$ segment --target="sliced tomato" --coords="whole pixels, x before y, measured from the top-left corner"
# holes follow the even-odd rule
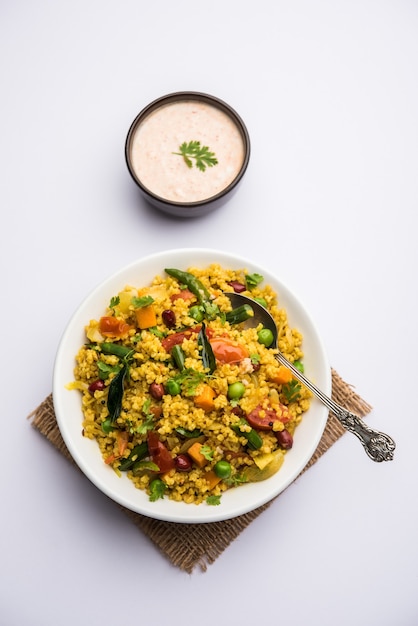
[[[277,410],[270,408],[263,408],[260,404],[247,415],[247,421],[255,430],[272,430],[275,421],[279,421],[285,423],[289,421],[289,413],[287,407],[284,405],[280,404]]]
[[[100,318],[99,327],[100,333],[104,336],[120,337],[127,334],[133,327],[128,324],[123,320],[112,316],[105,316]]]
[[[241,345],[226,337],[216,337],[209,340],[214,354],[217,361],[221,363],[227,363],[232,364],[237,363],[250,356],[246,347]]]
[[[186,338],[190,338],[192,334],[192,329],[187,329],[187,330],[169,335],[161,341],[163,347],[167,352],[171,352],[172,348],[176,345],[181,345]]]
[[[174,468],[175,466],[175,462],[169,451],[165,445],[160,441],[158,433],[154,431],[149,431],[147,437],[147,441],[149,453],[152,461],[158,466],[161,473],[164,473]]]
[[[182,289],[179,293],[173,294],[170,298],[172,302],[174,302],[178,299],[182,299],[186,301],[188,301],[196,299],[196,297],[191,291],[187,289]]]
[[[198,333],[202,327],[200,325],[195,327],[186,329],[183,331],[171,334],[164,338],[161,342],[163,347],[167,352],[171,352],[172,348],[176,345],[181,345],[185,339],[189,339],[194,333]]]

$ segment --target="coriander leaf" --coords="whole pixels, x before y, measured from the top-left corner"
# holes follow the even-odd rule
[[[221,497],[220,495],[211,495],[206,498],[206,503],[211,506],[215,506],[220,505]]]
[[[113,308],[117,306],[120,302],[120,297],[118,296],[113,296],[110,301],[109,308]]]
[[[151,327],[147,329],[149,332],[160,338],[164,338],[166,335],[156,327]]]
[[[301,385],[299,382],[294,379],[287,384],[282,386],[282,391],[286,398],[288,402],[292,402],[297,400],[300,397]]]
[[[249,480],[244,476],[240,474],[235,474],[224,480],[224,481],[228,486],[229,487],[235,487],[245,483]]]
[[[205,380],[206,376],[203,372],[199,372],[191,368],[186,368],[188,369],[184,370],[178,375],[173,378],[176,382],[180,384],[184,393],[189,396],[194,395],[199,384],[204,380]]]
[[[141,308],[147,306],[148,306],[154,302],[154,298],[151,297],[153,296],[143,296],[141,297],[136,297],[132,298],[131,302],[134,307],[137,308]]]
[[[200,454],[202,454],[206,460],[211,461],[213,460],[213,450],[207,445],[202,445],[199,451],[200,451]]]
[[[145,416],[149,416],[153,414],[149,411],[151,404],[151,400],[148,398],[144,403],[142,407],[142,412]]]
[[[152,480],[150,484],[150,493],[149,500],[152,502],[156,501],[161,498],[161,500],[164,496],[165,490],[166,490],[166,486],[164,482],[160,479],[156,478],[156,479]]]
[[[147,399],[144,403],[142,407],[142,412],[145,417],[144,422],[135,429],[138,434],[145,435],[148,431],[153,430],[155,423],[155,416],[150,410],[151,400]]]
[[[214,153],[209,150],[208,146],[201,146],[200,141],[190,141],[189,143],[183,142],[179,147],[179,152],[174,152],[172,153],[183,157],[184,161],[189,168],[193,168],[193,163],[192,159],[194,159],[196,168],[203,172],[206,170],[206,167],[212,167],[218,164],[218,161]]]
[[[118,373],[120,370],[120,365],[110,366],[112,365],[107,364],[102,361],[98,360],[97,365],[99,374],[99,378],[102,380],[106,380],[112,372],[113,373]]]
[[[205,375],[200,373],[196,372],[196,376],[185,379],[183,387],[184,387],[184,393],[188,396],[192,396],[196,394],[196,391],[199,385],[205,377]]]
[[[248,290],[250,290],[257,286],[257,285],[263,281],[264,277],[261,275],[257,273],[252,273],[254,274],[247,274],[245,277],[246,286]]]
[[[216,318],[220,313],[219,307],[215,304],[208,300],[204,300],[202,304],[205,314],[208,320],[212,320]]]

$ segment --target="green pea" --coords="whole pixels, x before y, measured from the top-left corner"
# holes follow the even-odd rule
[[[218,477],[223,479],[228,478],[231,474],[231,466],[229,462],[224,460],[221,460],[216,463],[213,468],[215,473]]]
[[[266,328],[262,328],[258,333],[258,342],[268,347],[273,343],[274,337],[273,333],[270,329]]]
[[[169,379],[164,385],[165,389],[169,395],[173,395],[172,396],[180,394],[181,389],[180,385],[177,381],[173,379]]]
[[[203,307],[198,305],[193,305],[189,310],[189,316],[193,318],[195,321],[200,322],[204,319],[204,311]]]
[[[102,422],[101,426],[104,433],[108,434],[115,429],[112,423],[111,419],[107,419]]]
[[[297,370],[298,369],[301,373],[304,373],[304,364],[299,360],[295,360],[293,364]]]
[[[253,299],[259,304],[265,308],[267,308],[267,302],[264,298],[258,297]]]
[[[243,383],[239,382],[231,383],[228,387],[227,395],[228,399],[233,400],[238,400],[244,395],[245,391],[245,387]]]

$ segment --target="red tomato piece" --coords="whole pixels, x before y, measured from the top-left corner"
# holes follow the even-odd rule
[[[154,431],[149,431],[148,434],[147,439],[149,454],[153,462],[158,466],[161,473],[164,473],[174,468],[175,466],[175,462],[169,451],[165,445],[160,441],[158,434]]]
[[[181,345],[185,339],[189,339],[193,334],[199,333],[201,329],[201,325],[191,328],[186,329],[183,331],[169,335],[163,339],[162,339],[161,343],[163,347],[167,352],[171,352],[171,349],[176,345]],[[213,335],[213,331],[206,327],[206,334],[209,339]]]
[[[170,352],[172,348],[176,345],[181,345],[186,338],[189,339],[193,332],[198,332],[198,328],[194,329],[187,329],[183,331],[172,334],[162,339],[161,343],[164,349],[168,352]]]
[[[191,291],[187,289],[184,289],[179,292],[181,293],[173,294],[170,298],[173,303],[174,302],[178,299],[182,299],[186,301],[188,301],[196,299],[196,297]]]
[[[216,337],[209,340],[214,354],[217,361],[231,364],[237,363],[250,356],[246,347],[239,344],[226,337]]]
[[[285,424],[289,419],[289,413],[287,407],[284,405],[280,404],[277,411],[271,408],[263,408],[260,404],[247,415],[247,422],[256,430],[272,430],[275,421],[279,421]]]
[[[104,336],[120,337],[127,334],[133,327],[125,322],[125,321],[115,317],[111,316],[105,316],[100,318],[99,327],[100,333]]]

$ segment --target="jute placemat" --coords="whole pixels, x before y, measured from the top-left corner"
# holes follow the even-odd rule
[[[167,522],[152,519],[133,512],[123,507],[120,507],[130,518],[139,529],[144,532],[155,545],[171,562],[175,566],[189,573],[198,565],[204,572],[239,534],[269,506],[270,502],[255,510],[233,519],[224,521],[204,524],[183,524]],[[70,461],[75,464],[62,438],[56,421],[51,393],[29,416],[32,425],[44,436]],[[355,393],[353,386],[347,383],[332,368],[332,398],[338,403],[362,417],[371,411],[371,406]],[[329,414],[327,424],[321,440],[313,456],[301,474],[310,467],[346,432],[333,415]]]

